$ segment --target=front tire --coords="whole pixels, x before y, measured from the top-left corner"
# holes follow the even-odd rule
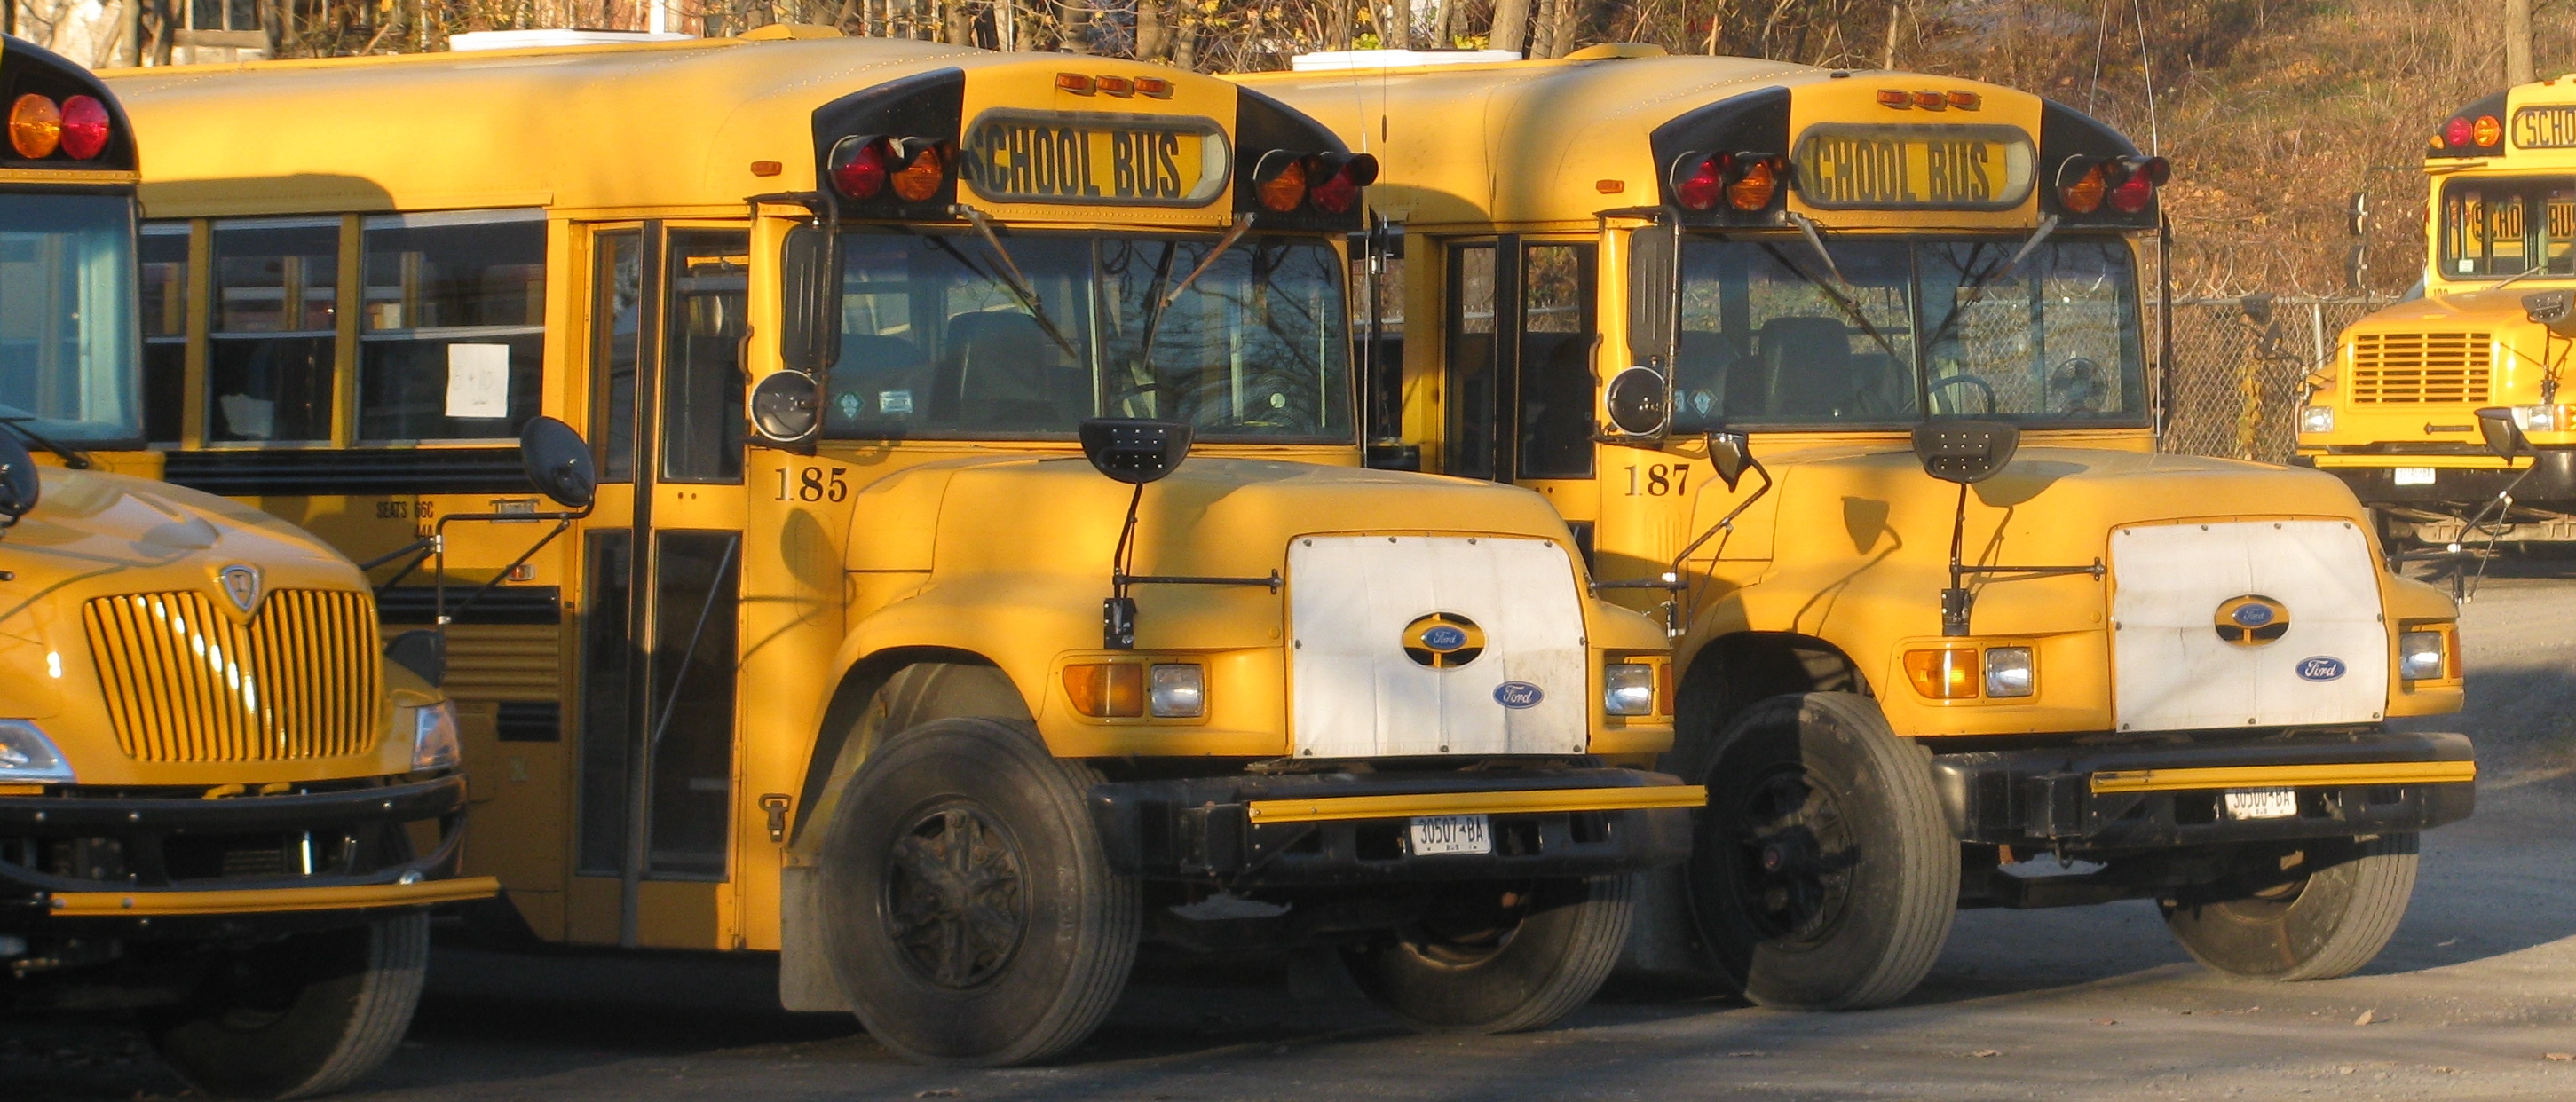
[[[298,935],[222,956],[214,962],[201,989],[188,1002],[146,1015],[146,1033],[165,1062],[190,1083],[214,1096],[283,1099],[318,1096],[339,1090],[379,1067],[396,1049],[410,1024],[422,986],[429,946],[429,915],[418,910],[347,929]]]
[[[823,932],[844,997],[872,1037],[907,1058],[921,1063],[999,1066],[1047,1060],[1086,1039],[1115,1005],[1130,974],[1141,931],[1141,896],[1136,883],[1111,873],[1085,807],[1086,792],[1102,778],[1086,765],[1052,758],[1028,723],[955,717],[926,723],[889,739],[853,776],[825,840],[819,880],[827,916]]]
[[[1854,1010],[1887,1004],[1912,991],[1936,961],[1955,917],[1959,877],[1957,845],[1939,806],[1923,750],[1898,740],[1873,702],[1853,694],[1825,692],[1777,696],[1755,703],[1722,733],[1704,778],[1710,801],[1699,817],[1687,879],[1694,916],[1717,967],[1745,997],[1764,1006],[1804,1010]]]
[[[1627,936],[1632,912],[1632,882],[1626,875],[1509,883],[1475,882],[1443,887],[1428,915],[1374,943],[1345,951],[1344,959],[1358,985],[1377,1005],[1416,1028],[1438,1032],[1510,1033],[1546,1027],[1589,1000],[1609,976]]]
[[[2218,971],[2242,977],[2289,981],[2331,979],[2349,974],[2375,958],[2392,937],[2409,904],[2418,869],[2418,835],[2408,834],[2238,846],[2230,856],[2233,870],[2219,882],[2160,903],[2168,927],[2193,958]]]

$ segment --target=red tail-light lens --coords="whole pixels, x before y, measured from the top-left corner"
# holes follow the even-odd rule
[[[54,101],[42,95],[30,93],[21,96],[14,102],[10,112],[8,128],[11,145],[20,157],[32,160],[47,157],[55,151],[62,137],[62,115]]]
[[[2469,145],[2473,139],[2473,123],[2465,117],[2453,117],[2444,126],[2443,137],[2448,145],[2456,148]]]
[[[848,137],[836,144],[830,157],[829,173],[833,187],[845,197],[858,200],[871,199],[884,190],[890,173],[890,159],[887,144],[883,139],[871,137]]]
[[[2140,212],[2153,202],[2157,189],[2169,176],[2169,163],[2160,157],[2129,160],[2125,165],[2125,178],[2109,190],[2108,202],[2116,211],[2133,214]]]
[[[64,101],[61,108],[61,148],[71,158],[85,160],[97,157],[106,147],[110,128],[109,114],[100,100],[84,95],[75,95]]]
[[[1725,190],[1725,176],[1730,158],[1722,154],[1688,153],[1676,162],[1671,183],[1675,202],[1687,210],[1704,211],[1714,208]]]
[[[1343,155],[1321,154],[1307,159],[1306,174],[1311,181],[1306,197],[1318,211],[1335,214],[1347,213],[1355,206],[1363,189],[1375,180],[1378,174],[1378,161],[1370,154]]]

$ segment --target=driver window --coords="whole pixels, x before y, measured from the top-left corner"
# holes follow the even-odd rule
[[[1911,267],[1905,248],[1863,244],[1832,246],[1838,282],[1801,241],[1771,239],[1755,241],[1696,241],[1685,244],[1682,260],[1680,330],[1675,359],[1675,428],[1681,431],[1748,425],[1888,425],[1917,420]]]

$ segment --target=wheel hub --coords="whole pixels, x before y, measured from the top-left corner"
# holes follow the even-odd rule
[[[885,867],[883,918],[892,941],[900,948],[903,959],[921,978],[942,987],[961,990],[978,986],[999,974],[1015,955],[1030,923],[1020,853],[1009,832],[980,805],[960,799],[920,811],[896,839]]]
[[[1746,916],[1765,938],[1796,942],[1814,939],[1830,931],[1839,920],[1849,892],[1854,852],[1849,826],[1836,799],[1828,789],[1812,784],[1802,769],[1779,770],[1743,791],[1734,820],[1739,899]]]

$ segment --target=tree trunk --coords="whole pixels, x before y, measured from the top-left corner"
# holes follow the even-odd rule
[[[1093,48],[1090,32],[1090,11],[1087,0],[1060,0],[1060,48],[1065,52],[1077,54],[1090,54]]]
[[[1412,36],[1412,15],[1411,0],[1385,0],[1384,14],[1380,27],[1380,43],[1383,48],[1408,50],[1413,47]]]
[[[1518,52],[1526,49],[1529,18],[1529,0],[1495,0],[1488,48]]]
[[[292,0],[268,0],[263,5],[262,18],[265,56],[272,59],[284,57],[287,25],[292,15]]]
[[[1572,0],[1541,0],[1532,56],[1544,58],[1559,58],[1567,51],[1565,42]]]
[[[1454,40],[1453,20],[1454,0],[1437,0],[1432,21],[1429,47],[1435,49],[1445,49],[1450,47]]]
[[[2532,33],[2530,0],[2505,0],[2505,41],[2506,81],[2510,86],[2528,83],[2534,80],[2534,70],[2531,51]]]

